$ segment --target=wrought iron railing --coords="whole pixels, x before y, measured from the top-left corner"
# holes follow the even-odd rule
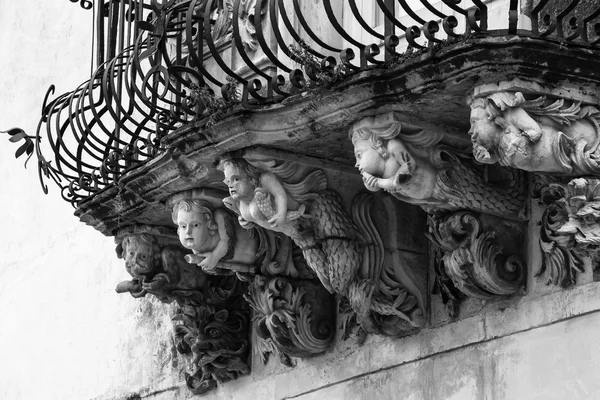
[[[430,0],[322,1],[316,11],[314,4],[295,0],[108,0],[99,3],[81,0],[80,5],[95,12],[95,56],[97,68],[89,80],[73,91],[47,101],[54,92],[53,86],[48,90],[36,138],[40,173],[53,178],[61,186],[63,197],[75,205],[109,185],[116,183],[123,172],[154,156],[161,151],[162,138],[185,124],[206,117],[209,123],[235,105],[248,108],[279,101],[312,85],[339,79],[370,68],[388,68],[401,62],[403,53],[415,51],[428,52],[441,44],[469,34],[519,34],[573,43],[595,49],[600,48],[600,4],[595,0],[539,0],[530,8],[531,30],[518,30],[519,18],[523,19],[516,0],[494,0],[506,6],[507,16],[502,30],[491,30],[487,12],[490,1]],[[51,162],[44,158],[39,146],[42,135],[53,154]]]

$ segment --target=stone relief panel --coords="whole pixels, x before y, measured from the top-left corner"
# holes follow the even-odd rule
[[[442,296],[451,315],[456,316],[458,303],[466,296],[483,299],[515,293],[523,286],[525,272],[517,244],[519,237],[523,237],[524,222],[527,218],[526,176],[522,171],[506,168],[488,168],[477,165],[463,149],[448,141],[442,133],[404,122],[403,116],[396,112],[388,112],[359,120],[351,128],[349,134],[353,144],[357,167],[363,179],[364,186],[371,191],[384,190],[403,202],[418,205],[429,214],[429,239],[434,245],[436,289]],[[495,224],[485,223],[491,218],[501,222]]]
[[[526,170],[572,176],[596,174],[600,173],[600,112],[596,103],[589,99],[579,90],[561,93],[556,90],[520,80],[516,80],[492,85],[485,85],[475,88],[471,102],[470,133],[473,146],[473,155],[477,161],[486,164],[498,164]]]
[[[225,382],[250,372],[248,361],[249,349],[248,337],[249,333],[249,307],[242,297],[247,286],[234,276],[208,276],[201,268],[187,262],[185,258],[187,252],[176,244],[178,239],[170,228],[154,226],[134,226],[121,229],[115,236],[117,256],[125,260],[126,269],[133,279],[119,283],[116,290],[119,294],[129,292],[135,299],[150,294],[167,303],[176,302],[178,311],[173,318],[177,350],[186,358],[190,370],[185,374],[187,387],[195,394],[203,394],[216,387],[218,382]]]

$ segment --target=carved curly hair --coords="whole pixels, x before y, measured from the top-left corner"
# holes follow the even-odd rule
[[[203,214],[209,231],[211,235],[217,234],[218,230],[218,226],[213,219],[213,212],[212,208],[209,203],[203,200],[197,199],[183,199],[177,203],[173,206],[172,217],[172,221],[177,225],[177,219],[179,211],[190,212],[197,212]]]

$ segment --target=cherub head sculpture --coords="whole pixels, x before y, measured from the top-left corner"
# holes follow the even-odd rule
[[[259,186],[260,171],[256,168],[250,165],[247,161],[242,158],[234,158],[230,159],[225,159],[220,162],[218,168],[224,172],[225,177],[224,182],[228,187],[230,195],[233,200],[248,200],[252,198],[254,194],[254,190]]]
[[[438,170],[447,167],[448,163],[442,159],[439,144],[441,134],[434,132],[426,132],[420,128],[401,122],[398,114],[392,112],[362,119],[353,125],[349,134],[353,144],[357,167],[361,173],[366,188],[373,191],[384,189],[392,193],[408,198],[422,200],[432,196]]]
[[[210,245],[212,241],[218,241],[218,227],[213,218],[213,213],[212,208],[208,202],[197,199],[182,199],[174,205],[172,213],[172,220],[178,227],[178,234],[181,244],[186,248],[192,250],[201,250],[202,248]]]
[[[133,278],[140,278],[152,274],[156,269],[160,267],[160,246],[157,240],[151,235],[144,233],[126,236],[116,248],[117,256],[125,259],[126,270]]]

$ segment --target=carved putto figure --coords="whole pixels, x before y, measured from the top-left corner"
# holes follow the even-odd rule
[[[209,202],[195,198],[183,198],[174,204],[172,214],[172,220],[178,227],[178,234],[181,244],[194,252],[195,257],[186,256],[187,261],[197,263],[205,272],[215,273],[217,268],[247,273],[255,270],[260,261],[257,255],[258,249],[258,242],[256,238],[251,236],[247,230],[243,229],[233,222],[233,218],[228,211],[222,208],[213,209]]]
[[[119,258],[124,258],[127,271],[134,279],[120,283],[115,290],[119,293],[128,292],[134,297],[142,297],[149,293],[153,294],[163,301],[168,302],[172,301],[178,296],[192,296],[202,291],[206,282],[206,275],[200,270],[188,264],[184,259],[184,253],[175,246],[167,246],[161,247],[156,237],[148,233],[138,233],[125,236],[118,245],[116,250]]]
[[[357,167],[362,175],[365,187],[371,191],[386,190],[400,200],[422,206],[427,210],[436,209],[454,209],[465,208],[500,215],[509,215],[514,218],[522,218],[525,196],[523,185],[523,176],[515,171],[506,171],[516,182],[506,185],[507,178],[497,185],[488,183],[483,177],[482,173],[469,164],[462,152],[442,144],[442,134],[438,132],[429,132],[402,122],[398,113],[392,112],[365,118],[351,126],[350,136],[354,147]]]
[[[326,179],[322,171],[317,170],[307,174],[289,163],[284,166],[292,180],[297,179],[293,184],[282,183],[275,173],[254,167],[243,158],[223,159],[219,165],[225,175],[225,181],[231,196],[223,200],[224,204],[239,215],[238,220],[241,226],[249,229],[255,225],[287,235],[301,248],[308,264],[315,272],[325,288],[332,292],[345,293],[360,264],[358,253],[360,246],[357,240],[354,226],[343,210],[336,194],[325,190]]]
[[[501,91],[482,97],[475,98],[471,103],[471,128],[469,132],[473,145],[473,155],[477,161],[487,164],[497,163],[529,171],[556,173],[571,175],[596,174],[600,173],[600,112],[596,106],[584,105],[581,102],[546,96],[528,95],[518,91]]]

